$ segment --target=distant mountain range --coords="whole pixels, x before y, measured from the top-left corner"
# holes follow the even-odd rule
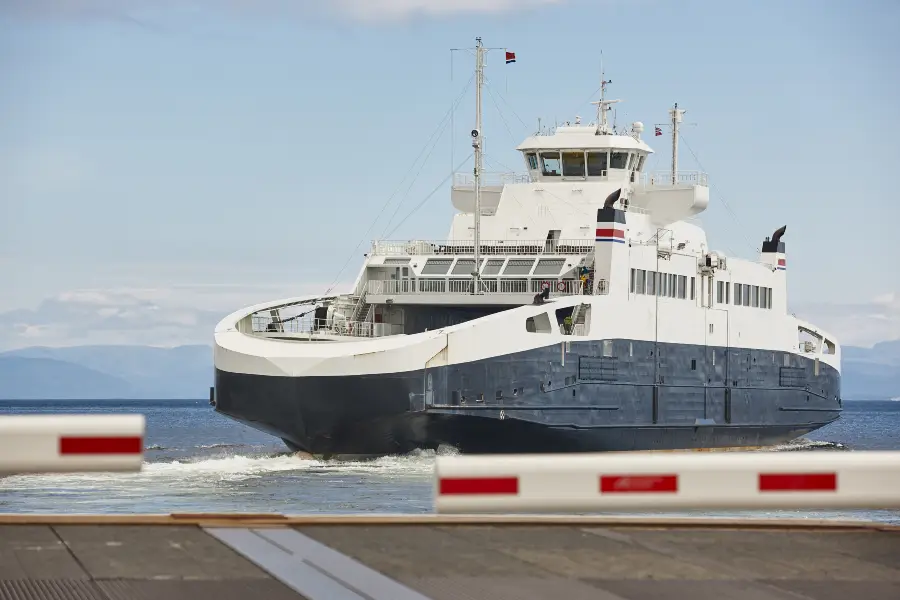
[[[204,345],[191,345],[172,348],[160,348],[144,346],[82,346],[58,348],[34,347],[0,353],[0,399],[100,399],[123,398],[143,399],[206,398],[213,379],[212,347]]]
[[[126,398],[141,399],[206,398],[213,381],[212,348],[203,344],[170,348],[160,348],[141,346],[82,346],[62,348],[33,347],[0,353],[0,399],[97,399]],[[878,343],[873,348],[843,347],[843,395],[845,399],[873,400],[900,397],[900,340]]]

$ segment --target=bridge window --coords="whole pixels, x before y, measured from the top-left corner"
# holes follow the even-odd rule
[[[636,169],[634,170],[638,171],[642,171],[646,157],[647,156],[642,154],[639,158]]]
[[[587,166],[588,176],[605,176],[608,168],[608,152],[589,152],[587,155]]]
[[[560,154],[558,153],[541,153],[542,169],[542,174],[545,176],[561,176]]]
[[[530,170],[538,170],[538,164],[537,155],[534,153],[527,153],[526,156],[528,164]]]
[[[566,177],[584,177],[585,173],[585,158],[583,152],[566,152],[562,154],[563,174]]]
[[[626,169],[627,165],[628,157],[629,153],[625,152],[613,152],[611,156],[610,165],[610,169]]]

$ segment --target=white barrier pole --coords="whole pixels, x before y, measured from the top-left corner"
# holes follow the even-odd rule
[[[437,513],[517,513],[717,509],[735,510],[778,509],[900,509],[900,452],[812,452],[665,453],[625,453],[479,456],[439,456],[435,468],[435,508]]]
[[[145,432],[145,419],[143,415],[14,415],[0,417],[0,475],[35,473],[51,473],[115,471],[140,471],[143,460],[143,440]]]

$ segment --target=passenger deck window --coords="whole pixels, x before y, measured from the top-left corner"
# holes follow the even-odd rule
[[[568,177],[585,177],[585,158],[583,152],[567,152],[562,154],[563,172],[563,176]]]
[[[561,176],[560,153],[541,153],[542,169],[542,174],[545,176]]]
[[[629,153],[625,152],[613,152],[611,156],[610,165],[610,169],[626,169]]]
[[[589,152],[587,155],[587,166],[588,176],[605,176],[608,168],[608,152]]]

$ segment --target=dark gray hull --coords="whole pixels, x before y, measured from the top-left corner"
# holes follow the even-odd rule
[[[838,419],[841,410],[839,373],[834,368],[799,355],[770,351],[617,340],[610,342],[573,342],[467,363],[409,372],[339,377],[275,377],[216,371],[215,410],[284,440],[291,449],[326,455],[384,455],[449,445],[469,453],[574,452],[766,446],[787,442]]]

